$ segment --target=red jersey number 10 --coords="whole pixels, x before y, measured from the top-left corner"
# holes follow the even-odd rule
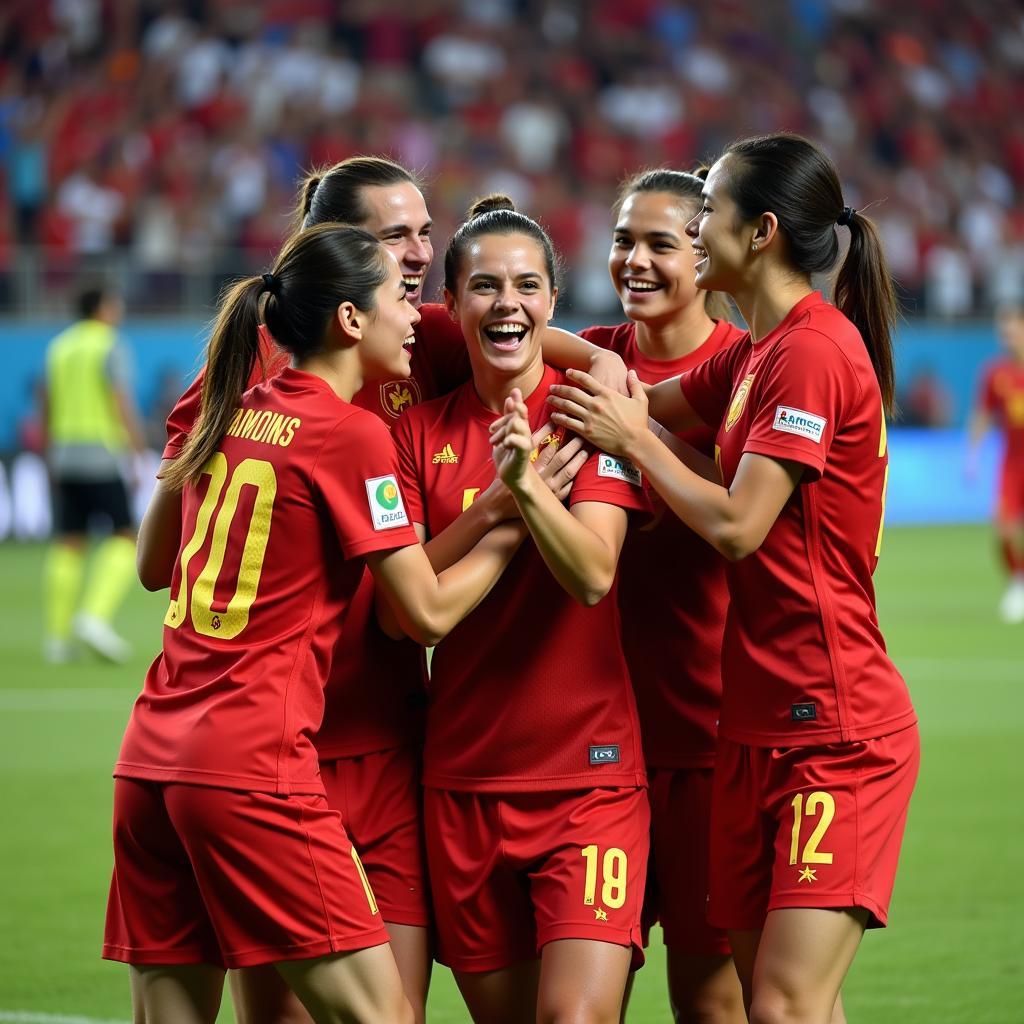
[[[216,452],[202,469],[202,474],[210,477],[209,487],[198,511],[193,534],[183,548],[180,557],[180,579],[177,592],[173,594],[164,622],[169,628],[178,629],[188,617],[197,633],[221,639],[233,639],[243,631],[248,623],[250,609],[256,597],[269,535],[272,511],[277,489],[277,478],[272,464],[264,460],[244,459],[227,480],[228,464],[224,453]],[[248,485],[256,488],[256,496],[246,534],[234,593],[223,612],[212,608],[217,580],[223,566],[229,530],[234,520],[242,487]],[[204,545],[213,519],[213,535],[206,564],[189,588],[188,564]],[[214,519],[214,512],[227,481],[227,491]]]

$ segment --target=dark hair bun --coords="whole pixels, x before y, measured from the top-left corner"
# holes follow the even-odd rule
[[[491,212],[502,210],[516,212],[516,207],[511,198],[503,194],[494,193],[477,199],[471,205],[467,214],[467,220],[472,220]]]

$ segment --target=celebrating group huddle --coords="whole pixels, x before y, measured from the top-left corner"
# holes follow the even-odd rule
[[[558,259],[543,228],[499,195],[477,201],[444,253],[444,304],[420,304],[432,250],[424,196],[408,171],[383,158],[353,158],[307,180],[295,232],[268,273],[238,282],[222,302],[202,375],[173,409],[159,482],[139,535],[139,572],[147,588],[171,587],[162,647],[133,710],[115,770],[114,865],[103,956],[130,964],[136,1018],[154,1024],[215,1020],[227,967],[243,1024],[344,1021],[390,1024],[423,1020],[432,958],[450,966],[476,1024],[617,1023],[652,923],[663,924],[673,1011],[678,1021],[842,1022],[841,986],[865,928],[884,925],[919,754],[915,712],[878,629],[871,576],[880,551],[887,466],[885,411],[891,405],[893,290],[873,225],[844,204],[835,168],[816,146],[796,136],[776,135],[735,142],[707,173],[649,170],[625,182],[615,207],[609,267],[627,322],[571,334],[549,327],[558,293]],[[831,305],[810,283],[839,260],[838,223],[851,234]],[[749,331],[726,321],[722,294],[731,296]],[[435,646],[428,680],[421,645]]]

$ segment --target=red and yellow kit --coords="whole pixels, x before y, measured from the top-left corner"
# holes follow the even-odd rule
[[[714,775],[708,914],[711,921],[723,928],[745,930],[761,928],[767,913],[774,909],[863,907],[869,911],[868,928],[885,926],[910,799],[918,772],[920,754],[917,728],[908,728],[882,737],[818,747],[765,748],[722,740]]]
[[[1005,451],[1001,471],[997,514],[1000,521],[1013,522],[1024,519],[1024,363],[1004,359],[989,365],[984,375],[980,398],[980,406],[993,417],[1005,433]]]
[[[872,578],[880,549],[888,462],[885,425],[879,390],[868,353],[854,326],[816,292],[800,301],[772,332],[756,343],[742,340],[681,377],[682,392],[705,422],[717,425],[716,451],[725,486],[730,486],[743,453],[750,452],[803,465],[801,481],[757,552],[727,567],[731,604],[725,630],[722,667],[724,687],[720,734],[738,742],[769,747],[841,742],[884,735],[915,724],[916,718],[904,681],[888,657],[877,619]]]
[[[183,490],[182,545],[171,583],[171,601],[165,619],[163,650],[151,668],[131,717],[115,772],[118,776],[283,793],[323,793],[313,741],[323,714],[323,689],[345,615],[363,573],[365,553],[417,543],[395,482],[395,457],[388,433],[376,418],[344,402],[318,377],[288,368],[247,393],[220,447],[196,483]]]
[[[881,396],[867,350],[855,327],[816,292],[802,299],[773,331],[755,343],[746,338],[680,378],[683,393],[706,422],[718,424],[717,456],[725,486],[730,486],[744,452],[801,464],[803,476],[758,550],[728,567],[730,606],[723,646],[723,706],[712,803],[709,920],[726,929],[760,928],[767,910],[783,907],[866,907],[872,924],[884,924],[918,758],[916,719],[904,681],[887,656],[876,616],[872,576],[880,550],[888,462]]]
[[[648,820],[642,752],[634,698],[619,637],[619,616],[614,590],[591,609],[579,604],[557,583],[529,538],[488,596],[434,651],[424,760],[425,830],[441,961],[462,972],[498,969],[537,955],[546,942],[561,938],[598,939],[638,949],[640,917],[648,843]],[[411,519],[437,536],[495,479],[488,428],[497,416],[480,402],[470,382],[446,398],[415,408],[400,420],[394,432]],[[595,501],[644,512],[649,509],[636,469],[603,453],[594,453],[575,478],[569,503]],[[548,419],[548,388],[566,377],[550,367],[526,402],[534,432]],[[554,429],[543,443],[561,443],[564,432]]]
[[[429,916],[419,826],[420,802],[418,749],[424,732],[424,650],[409,640],[390,640],[376,624],[373,578],[366,570],[351,603],[338,644],[345,655],[333,659],[326,687],[323,722],[314,742],[324,768],[323,779],[330,805],[343,811],[346,827],[359,850],[386,921],[404,924],[423,924]],[[407,408],[447,392],[469,379],[470,373],[463,335],[441,304],[425,304],[420,307],[421,320],[416,326],[409,379],[369,382],[353,397],[353,404],[375,414],[389,429]],[[168,441],[163,458],[176,458],[198,412],[201,377],[185,392],[168,419]],[[287,366],[287,356],[278,349],[266,329],[261,328],[261,364],[255,368],[251,386]],[[404,802],[393,798],[374,805],[354,797],[356,785],[367,785],[371,794],[383,787],[390,795],[404,794]],[[388,756],[401,747],[414,748]]]
[[[619,617],[614,590],[593,608],[582,607],[555,581],[534,544],[525,543],[490,593],[437,647],[432,660],[424,777],[425,785],[459,790],[516,792],[644,785],[644,772],[634,700],[619,637]],[[410,411],[394,428],[403,490],[411,521],[422,523],[433,537],[445,529],[495,478],[488,427],[498,417],[479,401],[471,383],[450,395]],[[597,501],[635,511],[648,508],[636,470],[609,456],[595,452],[575,478],[569,502]],[[547,367],[540,384],[526,400],[533,431],[546,422],[548,386],[566,379],[561,372]],[[563,433],[556,429],[546,443],[559,443]]]

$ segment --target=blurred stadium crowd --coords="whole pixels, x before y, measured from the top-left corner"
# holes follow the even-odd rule
[[[643,165],[693,166],[739,135],[786,128],[814,136],[830,147],[844,175],[848,201],[877,218],[912,312],[956,318],[1024,297],[1024,15],[1019,0],[911,0],[722,0],[709,4],[660,0],[6,0],[0,7],[0,306],[24,312],[72,279],[84,262],[121,271],[130,307],[187,310],[210,300],[209,283],[262,265],[287,231],[296,179],[305,168],[362,152],[387,153],[424,174],[439,239],[445,239],[473,194],[504,189],[548,225],[571,270],[568,298],[581,315],[617,309],[605,269],[611,200],[622,176]]]

